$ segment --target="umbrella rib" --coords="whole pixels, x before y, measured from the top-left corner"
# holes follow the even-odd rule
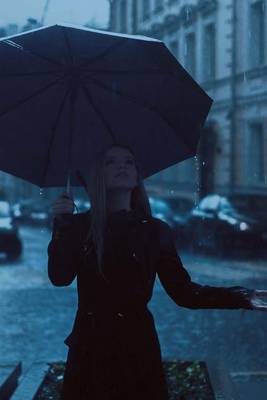
[[[176,129],[160,111],[153,106],[144,102],[143,102],[138,99],[136,99],[121,91],[116,90],[115,93],[121,97],[128,100],[129,101],[140,106],[142,106],[146,109],[155,113],[159,115],[162,119],[171,129],[171,130],[176,137]],[[93,78],[89,78],[92,83],[110,93],[114,93],[114,90],[101,82]],[[191,150],[189,151],[195,151],[193,150],[191,145],[185,138],[180,136],[181,137],[178,138],[183,139],[184,144]]]
[[[173,75],[173,71],[168,71],[152,70],[146,69],[148,70],[103,70],[97,69],[99,70],[89,70],[90,73],[107,73],[118,74],[137,74],[135,75],[142,74],[157,74],[164,75],[166,74]],[[85,79],[86,78],[91,75],[87,74],[89,75],[84,75]],[[88,69],[84,70],[84,71],[88,72]],[[81,71],[83,72],[82,68]]]
[[[112,129],[100,110],[95,104],[92,99],[92,97],[90,91],[84,86],[82,86],[83,91],[89,103],[92,107],[94,111],[97,115],[109,133],[113,139],[114,143],[116,141],[115,136]]]
[[[67,89],[63,97],[63,99],[59,107],[59,109],[56,116],[55,121],[52,127],[52,134],[50,137],[46,158],[45,167],[43,171],[43,174],[41,179],[42,185],[41,187],[44,187],[45,180],[47,173],[48,168],[50,160],[51,150],[55,137],[59,121],[63,111],[66,100],[70,92],[70,88],[68,89]]]
[[[87,66],[89,63],[93,63],[99,59],[100,58],[104,57],[108,54],[113,50],[126,42],[125,39],[123,39],[116,43],[112,46],[107,49],[101,54],[100,54],[93,58],[88,60],[85,62],[79,65],[78,68],[82,68]]]
[[[31,55],[43,60],[47,61],[58,66],[62,66],[62,64],[53,59],[51,59],[45,56],[39,54],[32,50],[26,49],[21,45],[20,45],[17,43],[10,40],[4,40],[0,42],[3,43],[7,45],[7,46],[11,46],[14,47],[23,52],[28,53]]]
[[[35,92],[29,96],[21,100],[17,103],[16,104],[9,107],[0,113],[0,117],[4,116],[5,115],[19,107],[21,105],[42,93],[47,90],[51,87],[55,85],[64,78],[60,78],[47,85],[46,86],[39,89]]]
[[[62,26],[61,29],[61,30],[63,34],[64,40],[66,44],[67,51],[69,59],[73,65],[73,57],[70,44],[69,38],[66,31]]]
[[[45,75],[49,75],[57,73],[61,73],[63,71],[57,70],[59,71],[43,71],[37,72],[21,73],[17,73],[13,74],[13,73],[1,75],[0,78],[0,79],[4,78],[15,77],[21,77],[34,76]]]

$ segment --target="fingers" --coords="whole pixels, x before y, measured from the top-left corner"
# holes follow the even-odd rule
[[[55,216],[61,214],[72,214],[74,211],[75,206],[74,203],[73,199],[72,194],[71,194],[67,192],[63,192],[55,201],[52,205],[51,208],[52,212]]]
[[[267,296],[267,290],[261,290],[257,289],[256,291],[255,289],[255,294],[258,296]]]
[[[262,306],[258,305],[260,306],[253,306],[253,309],[263,311],[267,311],[267,306]]]
[[[250,300],[251,304],[253,307],[253,309],[264,311],[267,311],[267,305],[266,298],[263,298],[259,296],[256,296]],[[265,290],[264,292],[266,292]]]
[[[69,198],[73,199],[73,195],[72,192],[68,192],[66,191],[62,193],[59,197],[60,199],[60,197]]]

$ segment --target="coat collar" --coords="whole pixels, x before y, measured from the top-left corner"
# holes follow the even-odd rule
[[[147,220],[148,218],[145,213],[141,210],[137,209],[125,210],[127,209],[120,209],[122,210],[115,211],[107,214],[107,222],[110,223],[118,221],[130,221]],[[87,213],[88,218],[92,217],[91,216],[91,210],[88,210]]]

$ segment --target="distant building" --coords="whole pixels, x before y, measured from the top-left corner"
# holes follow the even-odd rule
[[[23,32],[26,31],[36,29],[42,26],[42,24],[37,20],[33,18],[28,18],[27,21],[27,23],[23,26],[21,31]]]
[[[17,33],[18,33],[19,29],[17,24],[12,24],[12,23],[5,26],[1,27],[0,28],[0,37],[2,37],[14,35]]]
[[[200,197],[210,192],[215,191],[224,194],[239,192],[267,193],[267,50],[267,0],[110,0],[110,30],[124,33],[141,34],[163,40],[169,49],[184,67],[214,100],[200,143],[198,158],[185,161],[154,176],[152,182],[165,183],[166,187],[195,198],[195,191],[199,192]]]
[[[17,34],[19,32],[19,28],[17,24],[11,23],[7,25],[6,25],[5,29],[6,31],[6,35],[9,36]]]
[[[0,38],[3,37],[7,36],[6,31],[7,30],[3,27],[0,27]]]

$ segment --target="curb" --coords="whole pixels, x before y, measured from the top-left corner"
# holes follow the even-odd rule
[[[17,389],[12,397],[12,400],[32,400],[36,394],[49,368],[48,363],[40,362],[35,362],[37,363],[32,363],[28,371],[23,378],[20,383]]]

